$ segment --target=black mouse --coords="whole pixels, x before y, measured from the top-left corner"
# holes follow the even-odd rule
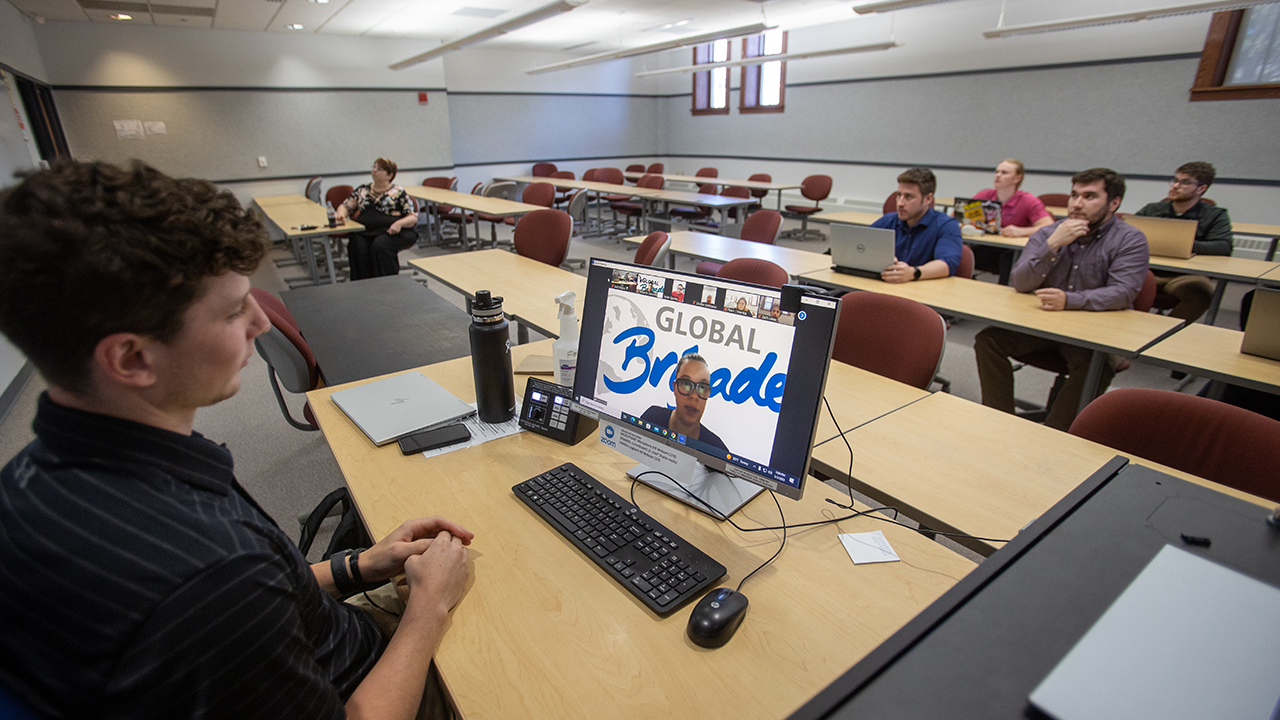
[[[692,642],[702,647],[717,648],[727,643],[741,624],[749,604],[746,596],[725,586],[711,591],[701,599],[690,615],[687,628],[687,633]]]

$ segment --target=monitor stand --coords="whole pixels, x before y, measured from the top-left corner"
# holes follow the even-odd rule
[[[761,486],[742,480],[732,478],[699,462],[681,463],[681,477],[676,478],[682,486],[691,492],[687,492],[663,475],[644,464],[636,465],[627,471],[627,475],[694,508],[719,520],[726,519],[764,490]],[[708,509],[707,504],[714,508],[715,514]]]

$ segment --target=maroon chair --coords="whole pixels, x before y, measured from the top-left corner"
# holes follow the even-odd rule
[[[338,185],[330,188],[325,194],[325,203],[336,211],[337,207],[346,201],[354,191],[353,187],[349,185]]]
[[[624,173],[638,173],[645,174],[645,166],[641,164],[631,164],[626,167]]]
[[[1045,406],[1041,409],[1034,409],[1029,412],[1020,413],[1020,416],[1037,421],[1042,421],[1055,400],[1068,373],[1068,367],[1059,353],[1051,351],[1039,351],[1012,358],[1017,362],[1054,373],[1056,377]],[[1141,312],[1150,312],[1156,297],[1156,277],[1149,269],[1139,293],[1134,299],[1132,308]],[[1122,359],[1115,369],[1116,374],[1127,370],[1131,365],[1128,359]]]
[[[714,178],[718,177],[718,169],[711,167],[700,168],[695,174],[695,177],[705,177]]]
[[[717,274],[716,277],[778,288],[789,282],[790,277],[786,270],[770,261],[753,258],[737,258],[726,263]]]
[[[522,192],[520,201],[526,204],[537,205],[548,208],[553,207],[556,194],[556,187],[550,183],[541,182],[528,184]],[[517,216],[506,216],[501,220],[504,224],[514,226],[517,222]]]
[[[555,185],[556,194],[552,205],[559,205],[567,202],[569,198],[576,189],[572,188]],[[562,179],[575,180],[575,173],[568,171],[556,171],[550,175],[551,180],[558,179]]]
[[[549,163],[538,163],[533,166],[531,174],[536,177],[549,177],[553,173],[557,171],[556,165]]]
[[[968,245],[962,244],[962,257],[958,266],[955,276],[968,279],[972,279],[975,263],[975,257],[973,249]]]
[[[680,219],[691,224],[704,224],[712,212],[708,207],[687,207],[681,206],[669,208],[668,214],[673,219]],[[714,184],[701,184],[697,191],[700,194],[715,195],[720,186]]]
[[[669,253],[670,239],[667,233],[662,231],[655,231],[647,236],[637,250],[634,260],[634,264],[650,266],[659,266]]]
[[[598,169],[592,168],[584,172],[582,178],[583,181],[596,181],[597,179]]]
[[[775,243],[782,221],[781,213],[771,210],[760,210],[748,217],[742,226],[741,239],[771,245]],[[701,261],[696,268],[697,274],[716,276],[724,265],[712,261]]]
[[[870,292],[850,292],[841,298],[840,315],[832,355],[832,359],[926,390],[934,378],[945,350],[946,326],[940,315],[930,307],[910,299]]]
[[[895,191],[889,195],[882,207],[882,214],[887,214],[896,212],[897,206],[897,192]]]
[[[269,292],[256,288],[249,291],[271,323],[272,329],[255,339],[255,347],[258,353],[267,363],[269,379],[280,408],[288,423],[298,429],[306,431],[319,430],[308,402],[303,405],[303,421],[296,420],[292,415],[284,399],[280,386],[282,383],[291,393],[302,394],[320,386],[320,373],[312,352],[299,330],[296,321],[283,302]]]
[[[643,204],[629,199],[610,203],[610,208],[617,214],[622,214],[626,221],[626,231],[631,232],[631,218],[640,218],[643,214],[644,208]],[[665,184],[665,179],[659,175],[645,174],[637,182],[637,187],[648,189],[662,190]]]
[[[665,167],[663,163],[657,162],[659,163],[652,163],[646,168],[645,172],[649,174],[662,174],[664,171],[664,167]]]
[[[832,177],[825,175],[812,175],[803,179],[801,187],[801,194],[806,198],[815,202],[814,207],[795,205],[786,206],[787,211],[800,217],[802,221],[802,227],[797,231],[788,231],[787,236],[803,240],[809,238],[811,231],[819,240],[825,236],[818,230],[810,231],[807,227],[808,217],[821,211],[820,202],[829,196],[832,186]]]
[[[431,187],[441,189],[451,189],[456,181],[456,177],[436,176],[423,179],[421,185],[425,187]]]
[[[1069,195],[1060,193],[1039,194],[1038,199],[1047,207],[1066,207],[1070,200]]]
[[[747,213],[752,213],[762,207],[762,201],[768,194],[771,190],[763,189],[751,189],[750,193],[757,201],[747,208]],[[772,176],[769,174],[760,173],[750,175],[748,181],[761,182],[772,182]]]
[[[1069,433],[1125,453],[1173,468],[1275,502],[1280,501],[1280,422],[1240,408],[1207,398],[1151,389],[1116,389],[1097,398],[1080,413],[1070,427]]]
[[[514,247],[518,254],[556,267],[560,266],[565,260],[573,227],[573,221],[567,212],[554,209],[539,209],[526,214],[517,222],[514,232]]]

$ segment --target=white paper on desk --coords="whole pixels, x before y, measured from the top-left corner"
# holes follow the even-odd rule
[[[423,452],[422,457],[432,457],[440,455],[456,450],[474,446],[499,438],[508,436],[523,431],[519,424],[521,404],[517,399],[514,416],[509,420],[502,423],[486,423],[479,420],[478,415],[472,415],[460,421],[471,433],[471,439],[464,443],[460,443]],[[477,404],[471,403],[471,407],[475,408]]]
[[[871,532],[839,534],[839,538],[844,546],[852,561],[857,564],[888,562],[895,562],[901,560],[880,530]]]

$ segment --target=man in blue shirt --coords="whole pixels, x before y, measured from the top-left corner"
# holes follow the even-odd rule
[[[962,243],[960,225],[954,218],[933,209],[936,178],[930,169],[917,167],[908,169],[898,176],[897,212],[885,215],[874,223],[871,227],[892,229],[895,233],[895,262],[881,273],[882,280],[892,283],[903,283],[918,280],[948,277],[957,271],[962,256]]]

